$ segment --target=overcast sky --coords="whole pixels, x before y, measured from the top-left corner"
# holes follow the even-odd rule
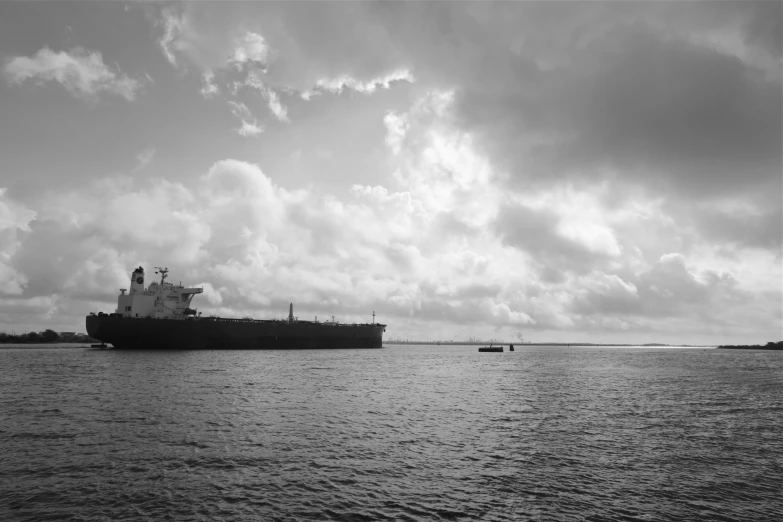
[[[341,321],[370,321],[373,309],[391,337],[447,339],[470,336],[539,341],[722,343],[780,341],[783,329],[781,66],[781,2],[587,2],[207,3],[0,2],[0,330],[84,331],[84,316],[91,311],[112,311],[133,267],[169,266],[171,280],[206,289],[193,303],[205,314],[281,318],[292,300],[301,320],[334,315]]]

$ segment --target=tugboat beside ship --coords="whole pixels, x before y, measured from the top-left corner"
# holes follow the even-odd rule
[[[116,310],[112,313],[92,313],[86,317],[87,332],[93,338],[122,349],[314,349],[337,348],[381,348],[386,325],[376,323],[362,324],[342,324],[334,322],[301,321],[293,316],[293,304],[290,304],[288,320],[263,320],[202,317],[190,305],[194,296],[203,292],[203,288],[188,288],[166,282],[167,268],[158,268],[156,273],[161,275],[161,282],[152,282],[146,288],[144,269],[139,267],[132,272],[130,289],[121,289]]]

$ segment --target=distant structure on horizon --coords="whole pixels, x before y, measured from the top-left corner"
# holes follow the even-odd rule
[[[471,336],[464,340],[447,339],[443,340],[412,340],[408,338],[395,338],[391,337],[384,343],[389,344],[434,345],[473,345],[496,344],[510,345],[511,344],[532,344],[527,341],[505,341],[494,338],[487,340]]]

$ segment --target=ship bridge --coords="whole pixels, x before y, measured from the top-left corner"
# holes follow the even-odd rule
[[[160,282],[152,282],[145,288],[145,275],[143,267],[139,266],[131,275],[131,282],[130,289],[120,289],[116,313],[120,314],[125,317],[142,318],[185,318],[196,314],[196,310],[190,308],[191,301],[194,295],[202,293],[204,288],[189,288],[165,282],[169,269],[157,267],[155,273],[161,276]]]

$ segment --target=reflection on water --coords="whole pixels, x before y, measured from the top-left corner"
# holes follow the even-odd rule
[[[78,349],[0,349],[0,516],[3,520],[57,518],[156,519],[339,520],[519,520],[776,520],[783,516],[778,497],[781,458],[783,354],[775,352],[730,352],[717,350],[586,348],[518,346],[515,352],[478,354],[475,347],[397,346],[376,350],[297,351],[143,352]]]

